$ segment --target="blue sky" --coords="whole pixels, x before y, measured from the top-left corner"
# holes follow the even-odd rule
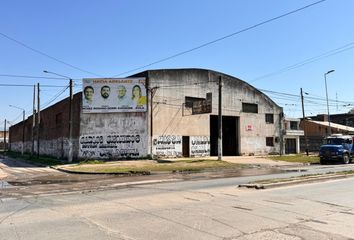
[[[207,68],[235,76],[262,90],[283,108],[287,117],[301,117],[300,87],[305,91],[305,107],[306,115],[312,115],[326,113],[324,73],[332,69],[336,71],[327,75],[331,114],[348,112],[354,105],[353,93],[354,59],[354,0],[328,0],[309,8],[172,59],[129,74],[119,74],[173,55],[246,28],[315,2],[317,0],[266,0],[220,0],[184,0],[174,1],[158,0],[144,1],[134,0],[70,1],[66,0],[56,1],[35,0],[31,1],[1,0],[0,32],[32,48],[88,72],[81,71],[30,50],[0,34],[0,84],[37,84],[63,86],[54,88],[43,88],[41,100],[44,106],[62,91],[68,80],[8,77],[4,75],[20,75],[44,77],[56,77],[43,73],[43,69],[78,79],[89,77],[122,77],[147,69],[178,68]],[[8,87],[0,86],[1,102],[0,125],[6,117],[13,124],[21,119],[21,110],[7,106],[11,104],[26,109],[26,116],[31,115],[32,97],[32,87]],[[75,93],[81,90],[80,81],[76,81]],[[69,95],[67,90],[54,101]]]

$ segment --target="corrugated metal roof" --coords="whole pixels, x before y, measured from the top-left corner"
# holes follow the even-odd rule
[[[331,122],[330,124],[331,128],[334,128],[345,131],[352,132],[354,133],[354,128],[352,127]],[[310,120],[306,120],[306,121],[315,123],[316,124],[328,127],[329,124],[328,121],[318,121]]]

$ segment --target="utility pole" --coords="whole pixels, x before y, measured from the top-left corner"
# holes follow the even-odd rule
[[[219,81],[218,83],[219,87],[218,104],[218,160],[222,160],[222,142],[223,144],[222,137],[222,78],[223,77],[219,76]]]
[[[25,111],[23,108],[23,122],[22,137],[22,150],[21,148],[22,152],[22,155],[24,155],[24,151],[25,145],[24,147],[25,143]]]
[[[37,83],[37,110],[38,108],[37,115],[37,159],[39,158],[40,152],[39,153],[40,149],[40,85],[41,84]]]
[[[31,139],[32,143],[31,150],[31,154],[33,157],[34,153],[34,133],[36,121],[35,122],[36,118],[36,115],[35,117],[36,112],[35,107],[35,99],[36,95],[35,93],[36,87],[37,86],[33,85],[33,106],[32,123],[32,128]]]
[[[152,154],[153,150],[153,99],[156,92],[159,87],[152,87],[150,90],[150,135],[151,147],[150,152],[151,150],[151,157],[153,157],[153,152]]]
[[[329,137],[331,135],[331,131],[330,116],[329,108],[328,97],[327,83],[327,79],[326,76],[331,73],[335,71],[336,70],[331,70],[327,72],[324,75],[325,82],[326,98],[327,105],[328,121],[328,133]]]
[[[73,145],[72,141],[73,123],[73,106],[72,108],[73,102],[73,82],[71,78],[69,80],[69,117],[69,147],[68,158],[68,162],[71,163],[73,159]]]
[[[304,105],[304,101],[303,92],[302,88],[300,88],[301,96],[302,107],[303,121],[304,132],[305,142],[305,147],[307,149],[305,149],[307,157],[309,154],[308,145],[308,141],[306,131],[306,121],[305,116]]]
[[[4,125],[4,154],[6,151],[6,124],[7,120],[5,118]]]
[[[69,138],[68,143],[69,147],[68,156],[68,162],[70,162],[71,163],[73,159],[73,141],[72,137],[73,133],[73,93],[73,81],[70,77],[53,72],[52,72],[45,70],[42,72],[49,74],[57,75],[58,76],[63,77],[69,80],[69,92],[70,90],[69,97],[69,125],[68,123],[69,131]]]

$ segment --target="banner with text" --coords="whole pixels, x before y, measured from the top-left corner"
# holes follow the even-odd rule
[[[119,112],[146,112],[147,108],[147,102],[145,82],[145,78],[97,78],[93,79],[83,79],[83,84],[82,105],[83,113],[96,113]]]

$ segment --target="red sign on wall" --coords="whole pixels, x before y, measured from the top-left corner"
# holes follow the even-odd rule
[[[247,124],[249,125],[246,125],[246,131],[252,131],[253,130],[253,126],[251,124]]]

